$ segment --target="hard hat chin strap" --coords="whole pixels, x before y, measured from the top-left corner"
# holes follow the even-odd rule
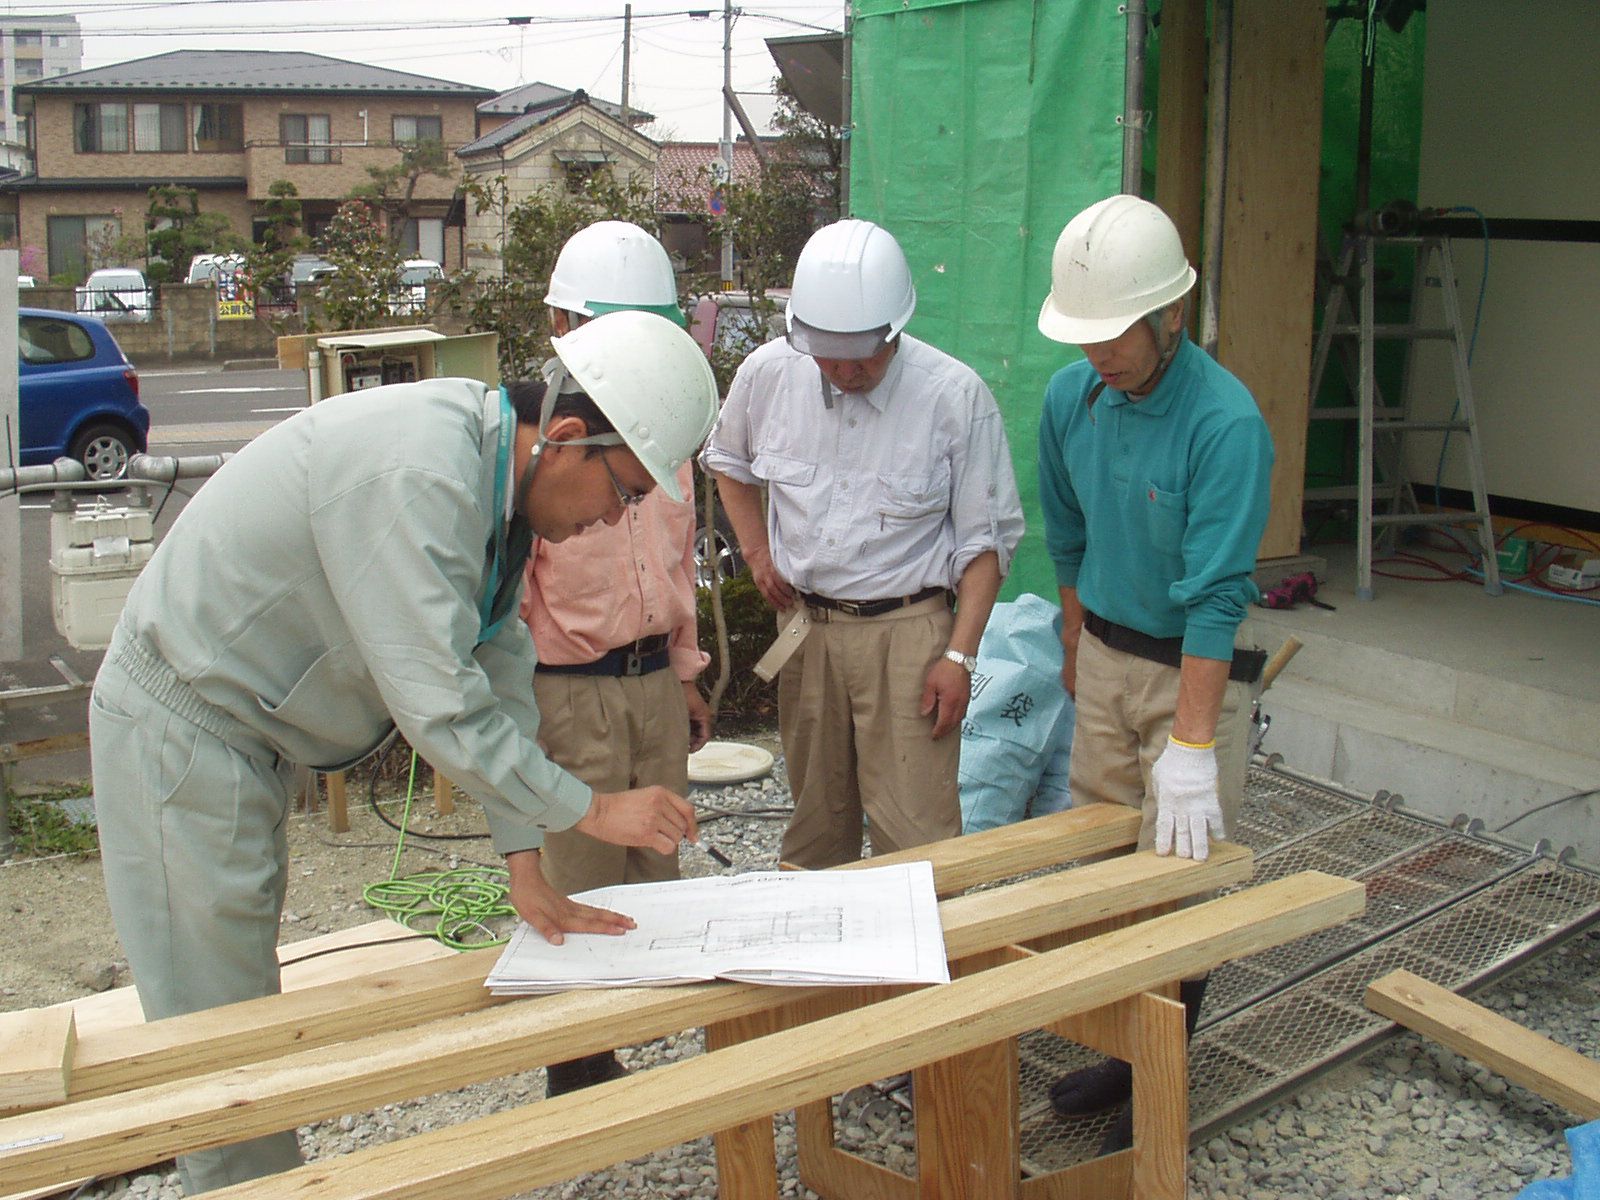
[[[1149,324],[1160,351],[1156,365],[1140,384],[1126,390],[1126,395],[1141,397],[1149,394],[1161,379],[1183,341],[1184,335],[1182,328],[1173,333],[1164,346],[1164,317],[1171,306],[1169,305],[1145,315],[1144,320]]]
[[[525,513],[528,495],[542,451],[549,442],[547,432],[559,396],[564,392],[581,393],[583,389],[573,380],[559,359],[552,359],[544,369],[547,385],[541,405],[537,439],[522,473],[514,503],[516,511]],[[555,444],[562,446],[616,446],[625,444],[623,436],[614,432],[594,434],[579,438],[564,439]]]

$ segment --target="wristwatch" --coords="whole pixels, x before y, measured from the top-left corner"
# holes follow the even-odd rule
[[[970,674],[974,672],[977,664],[976,657],[964,654],[955,649],[951,648],[944,652],[943,657],[961,666]]]

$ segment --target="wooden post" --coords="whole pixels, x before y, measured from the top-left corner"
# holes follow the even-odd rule
[[[1272,478],[1272,511],[1258,554],[1264,560],[1298,554],[1302,512],[1315,283],[1325,15],[1321,0],[1234,0],[1233,40],[1220,285],[1218,359],[1249,387],[1271,430],[1276,457]]]
[[[1200,265],[1203,198],[1206,69],[1205,0],[1165,0],[1161,10],[1159,63],[1160,69],[1156,123],[1157,163],[1155,181],[1155,202],[1173,221],[1179,231],[1186,256],[1195,267]],[[1191,305],[1191,329],[1199,307]]]
[[[325,774],[328,793],[328,816],[330,832],[338,833],[348,832],[350,827],[348,818],[345,774],[342,770]]]
[[[452,795],[453,787],[450,780],[440,771],[435,767],[434,772],[434,791],[436,810],[439,815],[449,815],[455,813],[455,806]]]

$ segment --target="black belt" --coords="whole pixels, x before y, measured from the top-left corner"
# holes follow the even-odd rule
[[[552,664],[540,662],[536,666],[536,673],[614,677],[647,675],[666,668],[669,664],[668,634],[650,636],[611,650],[592,662],[573,664]]]
[[[831,598],[800,591],[799,595],[808,607],[837,611],[856,617],[873,617],[943,595],[948,597],[948,589],[940,587],[930,587],[910,595],[870,601],[854,601]]]
[[[1086,609],[1084,613],[1084,627],[1109,647],[1158,664],[1181,668],[1183,652],[1183,638],[1156,638],[1137,630],[1109,621]],[[1239,649],[1234,652],[1229,673],[1230,680],[1253,684],[1260,678],[1267,656],[1266,651],[1255,649]]]

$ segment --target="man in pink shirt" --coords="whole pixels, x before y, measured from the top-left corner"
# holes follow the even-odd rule
[[[674,500],[661,489],[624,501],[624,518],[614,525],[596,525],[564,543],[539,540],[528,563],[522,613],[533,636],[538,658],[534,687],[541,717],[539,740],[552,760],[597,790],[614,790],[659,784],[682,796],[687,790],[687,755],[709,739],[712,717],[695,680],[710,658],[698,648],[693,544],[695,517],[691,468],[686,463],[676,479],[684,500]],[[591,318],[624,308],[651,311],[685,325],[670,261],[660,243],[635,224],[602,220],[570,237],[557,259],[546,300],[552,310],[553,333],[559,337]],[[542,863],[546,881],[565,895],[598,887],[678,878],[678,858],[651,849],[615,847],[570,829],[546,836]],[[547,1095],[574,1090],[626,1073],[612,1053],[606,1053],[548,1066]]]

